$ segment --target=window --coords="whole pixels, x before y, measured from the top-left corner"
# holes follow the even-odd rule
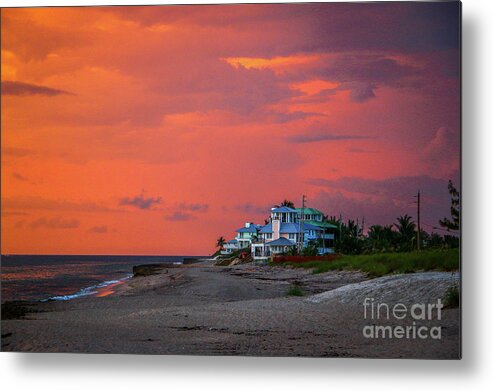
[[[289,239],[294,240],[296,239],[296,234],[294,233],[289,233],[288,235]]]
[[[272,239],[272,233],[267,233],[266,235],[266,239]]]

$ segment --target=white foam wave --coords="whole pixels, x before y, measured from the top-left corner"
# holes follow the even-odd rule
[[[121,282],[126,280],[132,277],[131,274],[121,279],[104,281],[98,284],[83,288],[77,292],[69,295],[55,296],[40,300],[43,302],[55,300],[56,301],[64,301],[83,297],[92,295],[97,293],[99,289],[103,288],[107,286]]]

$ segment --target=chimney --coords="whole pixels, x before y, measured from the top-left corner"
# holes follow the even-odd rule
[[[272,223],[273,236],[273,240],[279,239],[280,235],[280,220],[273,220]]]

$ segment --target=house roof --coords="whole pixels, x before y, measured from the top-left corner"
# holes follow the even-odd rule
[[[317,209],[313,208],[296,208],[296,211],[300,213],[303,212],[303,214],[318,215],[323,215],[323,213]]]
[[[281,234],[292,233],[299,233],[300,231],[300,227],[299,223],[281,223],[280,228],[280,232]],[[310,223],[304,222],[302,225],[304,230],[315,230],[319,231],[325,229]],[[260,230],[260,233],[273,233],[272,227],[272,223],[269,223]]]
[[[257,231],[257,226],[254,224],[252,224],[248,227],[243,227],[236,230],[236,232],[252,233],[256,233]]]
[[[282,237],[278,239],[267,243],[264,245],[269,246],[295,246],[295,243],[285,238]]]
[[[290,208],[291,207],[282,206],[281,207],[277,207],[272,209],[271,212],[282,213],[291,213],[296,212],[296,209]]]
[[[299,232],[299,225],[296,223],[281,223],[280,228],[280,233],[295,233]]]
[[[324,221],[320,222],[321,221],[315,221],[311,220],[309,224],[325,229],[330,228],[338,229],[338,226],[328,222]],[[307,224],[306,221],[305,224]]]
[[[271,233],[273,232],[272,227],[272,223],[269,223],[260,229],[260,233]]]
[[[316,225],[311,222],[310,223],[304,222],[303,225],[305,231],[308,230],[324,230],[321,227]]]
[[[237,240],[236,239],[233,239],[228,241],[227,240],[226,244],[237,244]]]

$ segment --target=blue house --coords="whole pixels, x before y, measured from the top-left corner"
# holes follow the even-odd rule
[[[286,252],[291,248],[296,247],[301,248],[306,246],[310,241],[315,240],[323,239],[326,234],[326,229],[305,220],[299,210],[285,206],[272,208],[271,210],[269,223],[259,229],[258,234],[258,241],[251,244],[252,255],[254,259],[267,259],[273,255]],[[333,252],[333,249],[326,249],[320,248],[319,253]]]

